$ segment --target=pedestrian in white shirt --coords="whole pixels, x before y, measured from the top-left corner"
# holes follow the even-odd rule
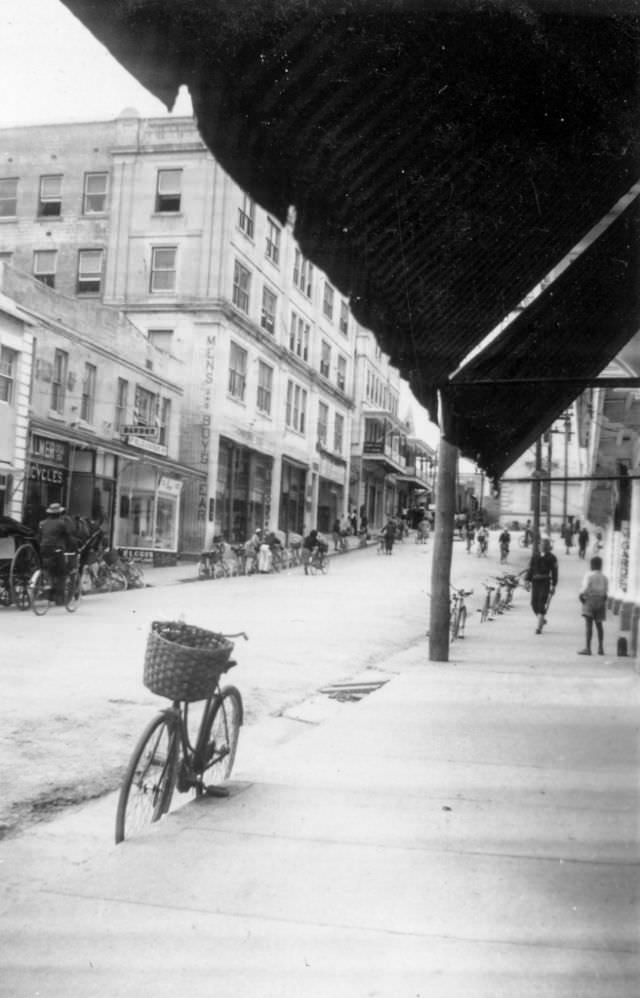
[[[598,556],[593,556],[590,561],[590,570],[584,577],[579,596],[582,606],[582,615],[585,621],[586,635],[586,646],[577,654],[590,655],[594,622],[598,639],[598,654],[604,655],[603,640],[603,625],[606,615],[606,605],[608,593],[608,580],[602,571],[602,559]]]

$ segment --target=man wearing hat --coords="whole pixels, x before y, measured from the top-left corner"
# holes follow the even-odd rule
[[[554,593],[558,582],[558,564],[556,556],[552,552],[550,538],[543,538],[540,551],[533,554],[529,566],[524,577],[531,594],[531,605],[537,620],[536,634],[541,634],[546,620],[546,615],[550,600]]]
[[[58,503],[52,503],[46,509],[46,518],[39,523],[38,534],[40,552],[44,569],[48,572],[52,580],[56,603],[60,604],[64,602],[64,580],[66,567],[65,552],[76,551],[76,541],[68,520],[64,516],[65,508]]]

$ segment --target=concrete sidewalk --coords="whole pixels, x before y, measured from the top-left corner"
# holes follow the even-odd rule
[[[23,897],[0,917],[0,995],[5,996],[211,996],[449,998],[633,998],[639,988],[638,793],[638,681],[631,660],[576,656],[583,637],[576,594],[584,563],[560,556],[561,581],[544,635],[536,636],[526,593],[519,591],[514,609],[493,623],[470,622],[467,640],[454,644],[450,664],[428,664],[425,643],[388,660],[389,683],[358,702],[337,702],[318,695],[291,714],[244,730],[229,800],[204,800],[179,809],[143,836],[95,856]]]

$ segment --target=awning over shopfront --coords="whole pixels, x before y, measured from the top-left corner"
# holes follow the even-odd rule
[[[84,448],[92,450],[101,449],[113,454],[122,459],[127,459],[132,463],[145,463],[153,465],[159,469],[187,478],[206,481],[206,472],[178,462],[170,458],[127,445],[112,439],[97,438],[87,433],[71,429],[61,432],[52,427],[47,421],[34,418],[30,422],[31,430],[48,438],[57,440],[79,448]]]
[[[445,435],[493,476],[502,472],[640,327],[637,272],[638,212],[635,202],[472,363],[456,374],[462,362],[588,234],[640,178],[640,132],[637,128],[640,22],[636,0],[485,0],[314,0],[245,0],[240,15],[237,0],[136,0],[63,0],[134,75],[170,107],[181,84],[189,86],[201,136],[225,169],[260,204],[284,222],[291,204],[296,210],[295,234],[303,251],[350,300],[357,319],[370,329],[435,419],[443,401]]]

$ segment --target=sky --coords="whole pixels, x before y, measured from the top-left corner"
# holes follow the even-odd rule
[[[16,124],[38,125],[47,122],[106,120],[114,118],[125,108],[136,108],[143,117],[169,114],[165,105],[154,97],[129,74],[59,0],[0,0],[0,128]],[[435,447],[438,437],[437,429],[405,387],[401,395],[400,416],[405,419],[410,408],[418,435]],[[192,107],[188,91],[183,87],[171,112],[176,115],[191,115]]]

